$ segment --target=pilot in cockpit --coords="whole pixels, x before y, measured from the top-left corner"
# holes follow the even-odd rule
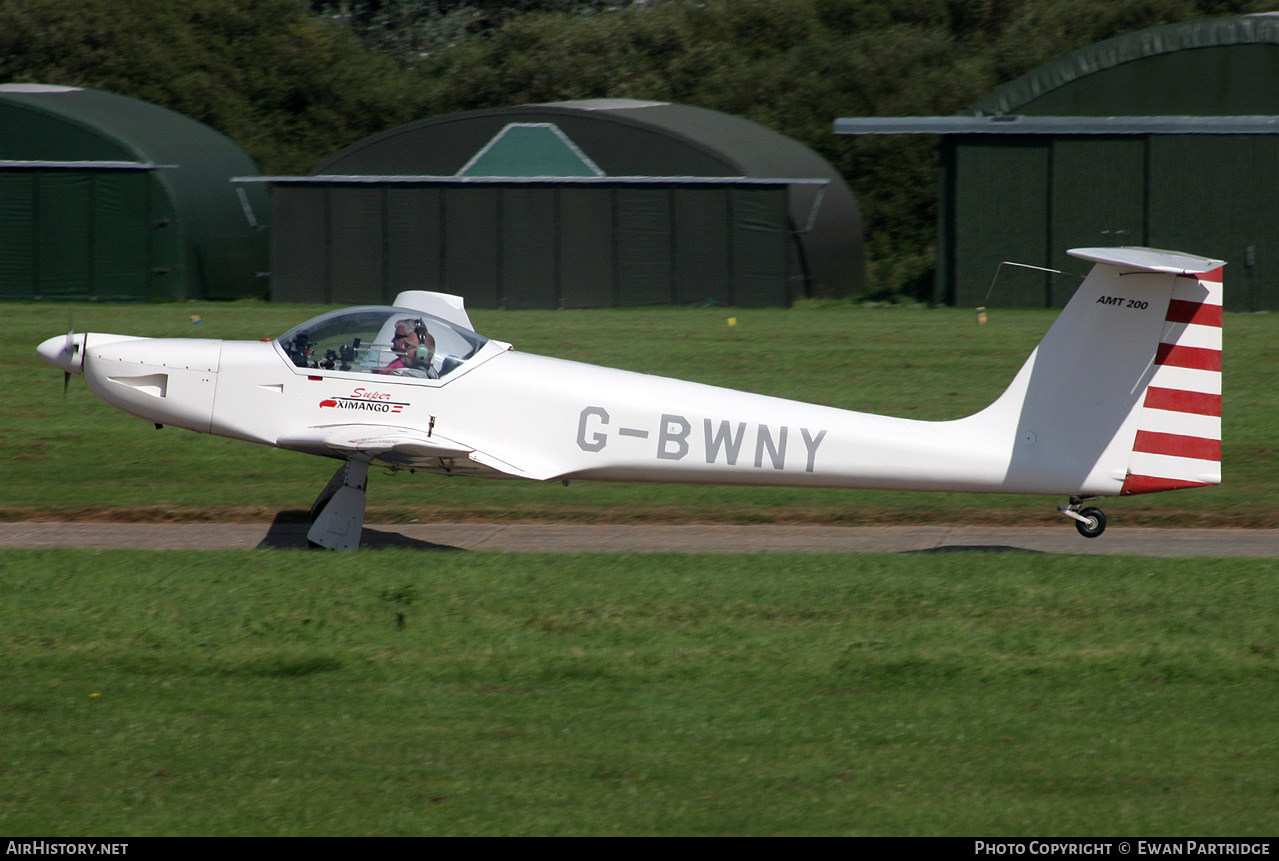
[[[393,375],[437,379],[439,375],[432,365],[436,344],[434,337],[429,333],[423,320],[411,318],[403,318],[396,323],[394,336],[392,340],[392,349],[396,356],[380,373]]]

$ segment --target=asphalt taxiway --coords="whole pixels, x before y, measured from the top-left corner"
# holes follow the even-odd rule
[[[701,552],[724,553],[785,552],[948,552],[1013,551],[1091,555],[1129,555],[1159,557],[1279,557],[1279,529],[1164,529],[1112,527],[1096,539],[1083,538],[1067,523],[1054,527],[909,526],[842,527],[787,525],[600,525],[505,523],[366,524],[362,547],[368,549],[396,547],[443,551],[448,550],[518,552]],[[0,547],[47,548],[227,549],[306,548],[305,523],[191,523],[17,522],[0,524]]]

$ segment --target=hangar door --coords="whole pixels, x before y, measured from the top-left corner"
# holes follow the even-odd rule
[[[1077,277],[998,266],[1005,260],[1079,274],[1087,268],[1064,252],[1072,247],[1149,246],[1183,251],[1227,261],[1225,307],[1229,311],[1279,310],[1279,244],[1274,227],[1279,220],[1279,134],[1097,134],[1093,135],[969,135],[952,145],[942,221],[942,257],[938,282],[942,300],[961,306],[1062,307],[1080,283]]]
[[[277,301],[348,303],[385,302],[407,289],[437,290],[464,296],[471,307],[523,309],[714,303],[744,306],[784,306],[804,291],[800,261],[794,260],[788,181],[714,180],[639,182],[621,180],[510,182],[443,181],[389,182],[370,176],[369,181],[344,183],[313,178],[276,182],[273,189],[272,298]]]
[[[1064,253],[1069,248],[1147,245],[1146,147],[1144,138],[1094,135],[1053,137],[1041,136],[975,137],[959,146],[953,180],[953,217],[949,220],[956,305],[1063,307],[1080,283],[1078,279],[1029,269],[999,268],[1003,260],[1065,271],[1079,271],[1079,264]]]
[[[180,258],[172,215],[154,211],[168,206],[152,194],[152,177],[146,169],[93,167],[81,165],[73,169],[0,166],[0,299],[125,299],[172,298],[169,283],[181,284],[180,277],[165,279]]]

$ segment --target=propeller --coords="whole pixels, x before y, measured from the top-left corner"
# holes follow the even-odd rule
[[[70,360],[70,365],[73,365],[76,357],[81,349],[81,344],[76,342],[74,336],[75,335],[72,315],[70,311],[68,314],[68,327],[63,352]],[[68,391],[71,374],[70,370],[64,370],[64,383],[63,392],[65,398]]]
[[[85,343],[85,335],[75,333],[72,321],[69,319],[66,336],[56,336],[45,341],[36,348],[41,358],[64,372],[64,395],[68,388],[70,375],[81,373]]]
[[[74,342],[74,327],[71,313],[69,311],[68,318],[68,329],[63,352],[74,359],[79,349],[79,345]],[[69,370],[64,372],[64,383],[63,392],[64,398],[67,396],[71,374]]]

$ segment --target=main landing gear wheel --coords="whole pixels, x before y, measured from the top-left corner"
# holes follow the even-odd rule
[[[1105,515],[1100,509],[1093,507],[1081,509],[1083,499],[1076,497],[1072,497],[1068,504],[1058,505],[1058,511],[1074,520],[1076,528],[1081,535],[1087,538],[1095,538],[1104,532],[1107,522]]]
[[[353,550],[358,548],[365,514],[367,478],[369,461],[353,459],[340,465],[311,508],[312,525],[307,534],[309,545],[335,550]]]

